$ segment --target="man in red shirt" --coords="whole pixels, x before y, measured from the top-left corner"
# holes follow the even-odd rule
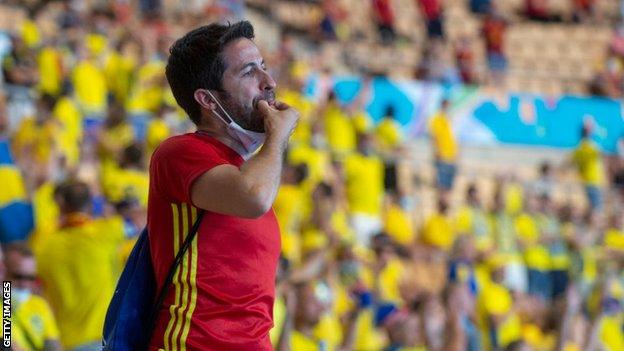
[[[152,156],[150,167],[150,187],[148,205],[148,226],[151,252],[158,285],[161,289],[176,254],[201,210],[205,211],[197,234],[180,264],[157,318],[155,330],[150,343],[150,350],[271,350],[268,332],[272,327],[275,278],[280,247],[279,228],[272,207],[279,185],[285,147],[298,119],[298,113],[287,105],[274,100],[276,83],[268,73],[261,55],[253,41],[254,33],[251,23],[244,21],[229,25],[212,24],[195,29],[176,41],[171,48],[165,73],[176,100],[197,126],[197,132],[172,137],[163,142]]]

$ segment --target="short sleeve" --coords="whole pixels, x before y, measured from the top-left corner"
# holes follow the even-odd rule
[[[150,168],[150,180],[154,183],[152,188],[169,201],[183,203],[191,203],[190,194],[192,184],[202,174],[219,165],[230,163],[223,157],[219,151],[213,144],[186,135],[168,139],[155,151]]]

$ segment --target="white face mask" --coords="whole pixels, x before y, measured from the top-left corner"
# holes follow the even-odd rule
[[[227,131],[230,136],[240,142],[246,151],[250,154],[254,153],[265,141],[265,133],[256,132],[244,129],[234,121],[234,120],[222,106],[213,94],[207,90],[218,106],[229,120],[229,122],[219,113],[212,111],[228,126]]]

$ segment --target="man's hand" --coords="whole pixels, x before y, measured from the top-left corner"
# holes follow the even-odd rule
[[[262,114],[264,121],[265,132],[267,136],[267,143],[275,143],[284,149],[286,148],[288,140],[295,128],[299,119],[299,112],[283,102],[276,101],[273,106],[270,106],[268,102],[264,100],[258,101],[258,109]]]

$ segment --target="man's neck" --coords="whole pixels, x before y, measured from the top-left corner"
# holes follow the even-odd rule
[[[242,144],[237,140],[231,137],[224,128],[213,128],[209,126],[202,126],[197,128],[198,133],[210,136],[218,140],[222,143],[229,147],[239,154],[244,160],[248,159],[250,155],[246,151]]]

